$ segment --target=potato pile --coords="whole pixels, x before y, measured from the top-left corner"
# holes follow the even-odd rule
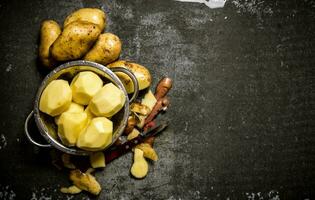
[[[56,80],[51,82],[43,92],[40,102],[40,110],[45,113],[53,117],[58,127],[58,134],[61,141],[68,146],[76,146],[82,149],[92,151],[97,151],[89,157],[92,168],[105,167],[105,161],[104,154],[99,151],[111,144],[112,138],[112,129],[113,125],[109,118],[118,112],[126,102],[120,90],[112,84],[103,85],[102,80],[95,74],[91,72],[81,72],[74,77],[70,84],[64,80]],[[139,64],[123,60],[118,60],[122,49],[122,44],[118,36],[112,33],[104,32],[106,27],[106,15],[102,10],[95,8],[82,8],[72,13],[65,19],[62,28],[55,20],[46,20],[42,22],[40,29],[40,35],[39,58],[44,67],[51,69],[65,62],[80,59],[96,62],[104,65],[109,68],[122,67],[128,69],[133,72],[138,81],[140,91],[150,87],[152,80],[149,70],[145,67]],[[157,100],[151,90],[147,90],[143,98],[130,106],[131,112],[128,121],[128,125],[124,131],[124,135],[128,141],[138,136],[144,125],[145,120],[152,110],[155,105]],[[73,169],[70,173],[70,178],[74,185],[67,188],[62,188],[61,192],[74,194],[85,190],[93,194],[98,194],[101,189],[95,178],[91,175],[91,171],[83,172],[79,171],[70,161],[70,155],[63,154],[62,160],[66,168]],[[134,158],[130,173],[136,178],[144,178],[148,172],[148,164],[145,158],[155,161],[159,158],[150,142],[140,144],[134,148]],[[117,72],[117,76],[122,80],[128,94],[133,93],[135,89],[130,78],[125,73]]]
[[[90,71],[84,71],[77,74],[73,79],[70,84],[65,80],[55,80],[49,83],[41,95],[39,106],[40,111],[45,113],[55,118],[55,122],[58,127],[58,135],[62,143],[69,147],[74,146],[91,151],[100,151],[112,143],[113,123],[110,118],[122,109],[126,101],[124,93],[112,83],[108,83],[103,86],[103,82],[98,75]]]
[[[147,68],[139,64],[122,60],[116,61],[119,57],[122,49],[122,44],[118,36],[112,33],[103,33],[106,27],[106,15],[102,10],[94,8],[82,8],[67,16],[63,25],[63,31],[56,21],[52,20],[46,20],[42,22],[40,30],[40,35],[39,58],[43,66],[52,69],[62,63],[68,61],[80,59],[92,61],[105,65],[110,68],[119,67],[123,67],[132,71],[135,75],[139,83],[139,88],[140,90],[148,88],[151,83],[151,74]],[[121,73],[117,73],[118,76],[122,81],[128,93],[133,93],[133,84],[130,78],[125,74]]]
[[[58,23],[52,20],[47,20],[42,22],[41,26],[39,54],[39,57],[43,65],[49,68],[55,67],[58,62],[61,62],[79,59],[85,57],[86,60],[96,61],[105,65],[117,59],[119,56],[121,49],[121,43],[119,39],[116,35],[109,33],[102,34],[106,26],[106,15],[102,10],[91,8],[84,8],[74,12],[65,18],[62,32]],[[102,50],[101,54],[98,50]]]

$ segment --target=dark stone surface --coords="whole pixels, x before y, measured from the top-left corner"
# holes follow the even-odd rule
[[[166,75],[174,78],[174,90],[170,93],[172,105],[166,115],[172,122],[171,127],[156,139],[156,149],[160,158],[158,162],[151,164],[148,176],[143,180],[136,180],[130,177],[129,172],[132,161],[131,153],[106,166],[105,170],[96,173],[96,177],[102,183],[103,191],[98,199],[272,199],[314,199],[315,171],[314,125],[315,99],[314,87],[315,15],[315,2],[310,0],[298,1],[257,1],[228,1],[223,9],[211,9],[201,4],[171,1],[141,0],[128,1],[74,0],[69,1],[41,0],[28,1],[4,0],[0,3],[1,72],[0,77],[1,98],[0,147],[0,199],[97,199],[84,193],[73,197],[59,193],[59,188],[70,184],[66,172],[57,170],[50,164],[48,151],[36,149],[24,138],[23,124],[27,115],[31,110],[37,88],[46,72],[36,65],[40,21],[48,18],[54,19],[61,23],[67,14],[76,9],[83,7],[100,7],[108,13],[108,27],[106,31],[116,33],[123,40],[123,50],[121,58],[135,61],[148,67],[152,73],[155,85],[161,77]]]

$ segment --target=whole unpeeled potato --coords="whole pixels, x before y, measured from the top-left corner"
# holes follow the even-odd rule
[[[51,57],[49,49],[52,44],[53,44],[60,34],[61,33],[61,29],[58,23],[53,20],[46,20],[41,23],[40,33],[40,37],[39,56],[40,60],[43,65],[49,68],[51,68],[54,66],[55,62],[53,58]]]
[[[122,60],[120,60],[107,65],[107,67],[112,68],[117,67],[121,67],[126,68],[133,72],[136,77],[139,84],[139,90],[145,89],[146,88],[150,86],[152,80],[151,75],[148,69],[145,67],[139,64],[126,61]],[[126,89],[127,93],[131,93],[134,92],[134,87],[132,81],[126,74],[120,72],[116,72],[117,76],[121,79]]]
[[[121,47],[122,45],[120,40],[119,37],[111,33],[105,33],[100,35],[98,39],[90,51],[85,55],[84,60],[87,60],[96,62],[105,65],[114,61],[119,57],[121,51]]]
[[[98,37],[101,33],[101,29],[95,24],[90,22],[84,21],[74,21],[66,26],[61,34],[52,45],[50,50],[52,57],[58,61],[64,61],[78,59],[84,56],[92,46]]]
[[[64,22],[64,27],[65,27],[69,24],[75,21],[87,21],[95,24],[98,25],[102,32],[105,29],[106,25],[106,15],[102,10],[94,8],[82,8],[72,13],[68,16],[66,18]]]

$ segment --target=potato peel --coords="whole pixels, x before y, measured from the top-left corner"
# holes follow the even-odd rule
[[[128,141],[133,139],[137,137],[138,135],[139,137],[140,132],[135,128],[128,134],[127,139]]]
[[[143,151],[143,155],[144,157],[154,161],[157,161],[158,160],[158,156],[156,152],[152,147],[152,146],[146,143],[142,143],[138,145],[135,147]]]
[[[130,110],[135,113],[142,114],[140,115],[145,115],[145,116],[149,114],[151,111],[151,109],[147,106],[143,104],[139,103],[132,103],[130,107]]]
[[[89,173],[84,173],[77,169],[75,170],[71,170],[70,173],[70,179],[73,183],[76,186],[82,190],[84,190],[91,193],[92,194],[97,195],[99,194],[101,190],[101,186],[100,185],[97,181],[94,176],[93,176]]]
[[[63,193],[68,194],[77,194],[81,192],[82,190],[76,186],[74,184],[73,186],[67,187],[63,187],[59,190]]]

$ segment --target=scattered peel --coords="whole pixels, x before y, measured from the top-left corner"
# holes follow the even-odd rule
[[[135,113],[136,120],[137,122],[136,126],[141,129],[144,127],[146,118],[148,117],[144,115],[138,115]]]
[[[132,131],[136,125],[137,123],[136,119],[134,115],[130,115],[132,116],[129,116],[126,128],[125,127],[124,134],[125,134],[127,135],[132,132]]]
[[[92,194],[97,195],[99,194],[101,190],[101,186],[100,185],[97,181],[94,176],[93,176],[89,173],[84,173],[77,169],[75,170],[71,170],[70,173],[70,179],[76,187],[80,188],[79,189],[87,191],[91,193]]]
[[[143,151],[143,155],[144,157],[154,161],[157,161],[158,160],[158,156],[156,152],[152,147],[150,144],[146,143],[142,143],[138,145],[135,147]]]
[[[130,110],[135,113],[137,113],[143,115],[148,115],[151,111],[151,109],[147,106],[143,104],[139,103],[132,103],[130,107]]]
[[[137,137],[140,133],[135,127],[131,132],[131,133],[128,134],[127,139],[128,141],[133,139]]]
[[[73,186],[67,187],[63,187],[59,190],[63,193],[68,194],[77,194],[81,192],[82,190],[76,186],[74,184]]]

